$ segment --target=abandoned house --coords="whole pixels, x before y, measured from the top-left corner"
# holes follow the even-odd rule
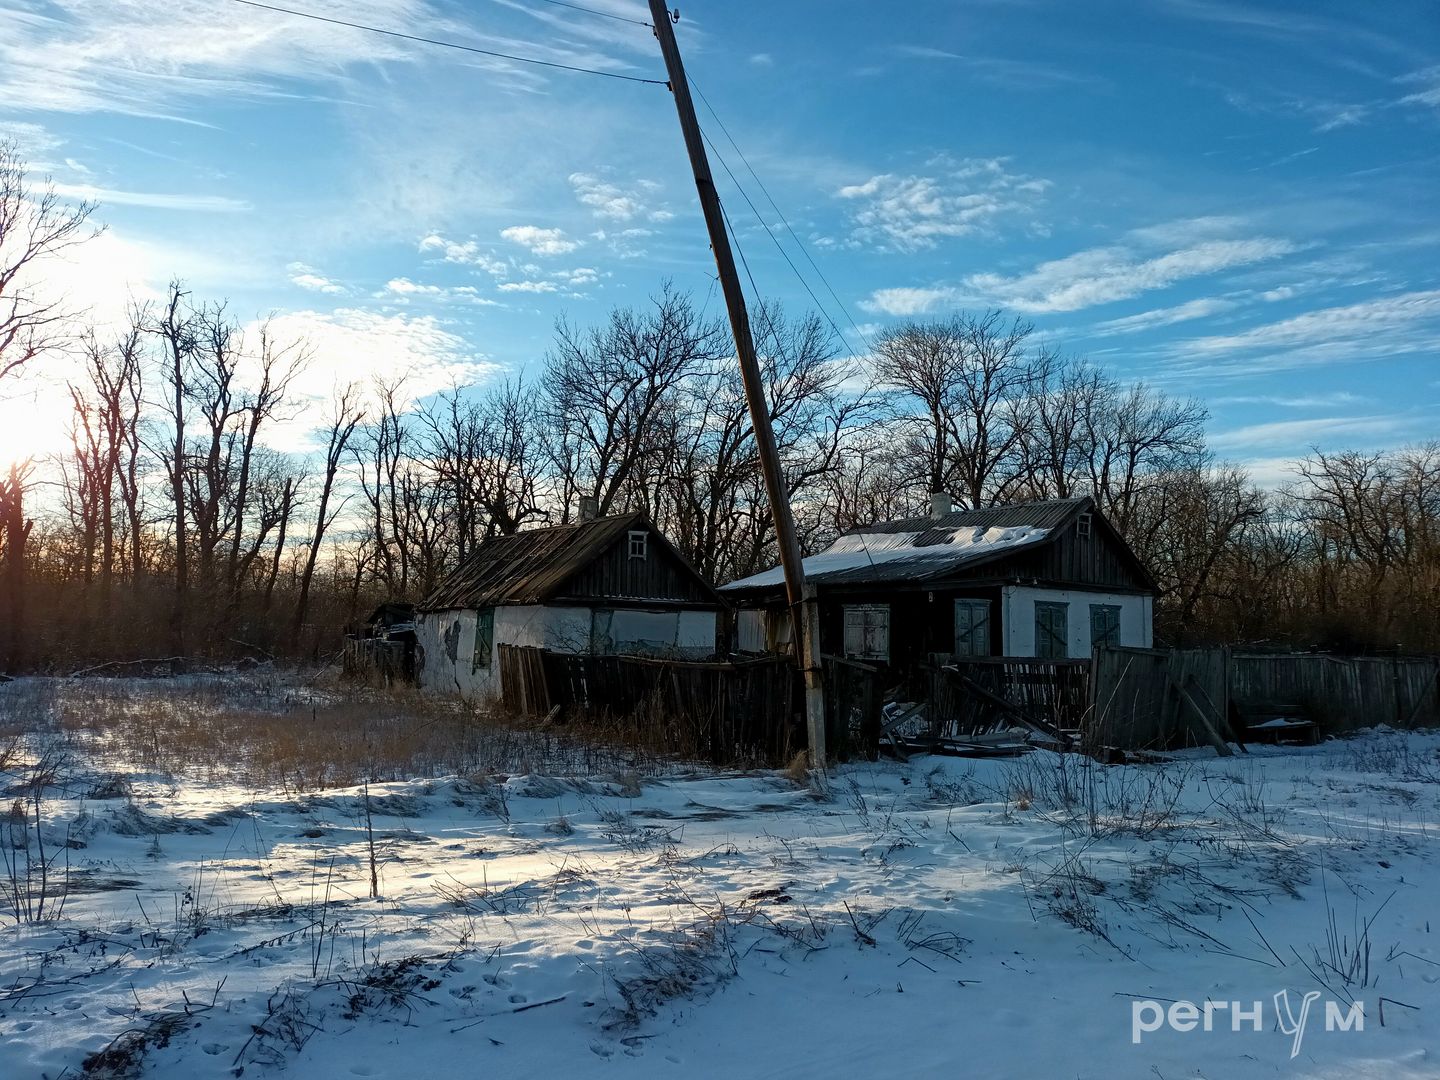
[[[947,495],[936,495],[930,516],[867,525],[843,533],[828,549],[804,560],[806,582],[814,586],[819,604],[821,651],[890,667],[907,667],[934,653],[974,657],[1088,658],[1096,644],[1151,647],[1155,581],[1088,496],[952,512]],[[736,609],[735,642],[737,652],[781,652],[789,647],[790,626],[782,569],[777,568],[724,585],[720,591]]]
[[[487,539],[419,605],[417,675],[421,688],[476,696],[500,693],[499,645],[539,646],[556,652],[710,657],[717,651],[717,616],[726,606],[714,588],[692,567],[642,513],[633,513],[535,529]]]

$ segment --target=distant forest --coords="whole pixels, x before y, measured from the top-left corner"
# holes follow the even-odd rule
[[[704,574],[721,583],[776,563],[775,537],[726,322],[665,282],[644,305],[613,310],[598,326],[559,325],[532,378],[457,388],[416,403],[402,382],[340,385],[322,414],[291,391],[309,356],[305,341],[278,339],[262,321],[247,328],[224,304],[172,283],[164,299],[134,307],[127,327],[101,330],[33,289],[35,264],[87,238],[92,210],[30,185],[14,148],[0,144],[0,393],[65,351],[80,358],[71,386],[70,449],[56,459],[14,463],[0,478],[0,654],[7,670],[58,669],[133,657],[316,657],[334,652],[343,626],[382,599],[418,599],[488,536],[573,519],[581,496],[594,496],[603,514],[643,509]],[[1363,650],[1440,649],[1440,442],[1376,452],[1310,453],[1281,490],[1266,490],[1206,448],[1206,407],[1143,382],[1125,383],[1039,339],[1029,323],[996,310],[889,327],[856,359],[821,318],[759,301],[750,314],[803,545],[811,552],[851,526],[927,512],[930,491],[948,491],[962,507],[1090,493],[1160,582],[1156,634],[1163,643],[1238,642]],[[309,409],[321,444],[314,453],[280,453],[266,436]]]

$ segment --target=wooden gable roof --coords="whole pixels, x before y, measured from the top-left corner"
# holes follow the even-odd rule
[[[544,603],[567,594],[571,585],[602,558],[626,540],[632,531],[644,530],[675,570],[672,580],[681,582],[680,595],[654,597],[665,600],[695,600],[709,606],[723,606],[724,602],[708,583],[640,511],[582,522],[527,530],[486,539],[464,563],[444,579],[419,605],[419,610],[430,611]]]

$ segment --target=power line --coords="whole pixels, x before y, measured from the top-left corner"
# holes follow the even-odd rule
[[[647,21],[632,18],[560,0],[541,0],[553,5],[587,13],[593,15],[648,28],[652,25]]]
[[[835,322],[813,291],[758,210],[711,139],[702,129],[702,136],[751,210],[807,293],[814,304],[834,332],[843,349],[845,337]],[[739,249],[738,237],[735,243]]]
[[[410,41],[449,48],[471,53],[539,66],[652,85],[667,85],[665,80],[645,78],[489,50],[448,41],[400,32],[260,2],[256,0],[233,0],[233,2],[255,8]]]
[[[758,186],[801,252],[845,317],[867,348],[873,350],[873,344],[860,328],[804,244],[798,236],[718,114],[692,77],[690,83],[714,120]]]

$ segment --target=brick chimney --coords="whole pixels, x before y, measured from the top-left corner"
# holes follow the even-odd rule
[[[593,521],[599,516],[598,499],[593,496],[581,496],[579,500],[579,521],[583,523]]]
[[[932,492],[930,496],[930,518],[938,520],[952,512],[952,503],[951,496],[944,492]]]

